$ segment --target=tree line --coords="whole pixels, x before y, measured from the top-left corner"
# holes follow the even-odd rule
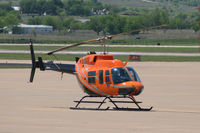
[[[167,10],[163,9],[156,9],[150,12],[149,12],[135,16],[125,16],[114,13],[119,9],[114,7],[110,8],[107,6],[110,12],[108,15],[95,15],[89,17],[90,21],[83,23],[72,18],[72,17],[64,15],[46,15],[48,16],[33,15],[33,17],[28,20],[27,24],[39,25],[43,24],[44,25],[49,25],[53,26],[54,30],[62,31],[75,30],[94,30],[98,34],[102,32],[104,34],[115,34],[132,30],[141,28],[166,24],[168,25],[167,29],[192,29],[196,31],[200,29],[199,25],[197,23],[200,19],[197,14],[192,14],[188,15],[187,13],[180,13],[174,16],[170,16]],[[13,10],[10,3],[0,3],[0,28],[7,26],[12,28],[21,22],[22,24],[23,20],[21,18],[22,15],[20,13]],[[48,2],[54,1],[57,10],[67,5],[60,0],[48,0]],[[84,1],[78,0],[68,0],[64,2],[66,2],[70,5],[70,1],[72,5],[71,5],[68,10],[73,10],[69,9],[77,4],[73,5],[73,1],[77,2],[81,2],[87,5]],[[98,5],[98,2],[91,1],[87,1],[87,2]],[[94,10],[102,8],[102,6],[100,3],[99,8],[92,8]],[[46,0],[30,0],[40,2]],[[36,9],[29,8],[32,10],[36,11]],[[31,1],[29,0],[21,0],[24,1]],[[68,14],[73,13],[69,11]],[[81,14],[76,14],[79,15]]]
[[[12,28],[13,25],[17,25],[20,21],[21,17],[19,13],[13,10],[13,8],[11,8],[11,3],[3,2],[4,3],[0,3],[0,28],[2,28],[6,26],[8,27],[6,28]]]
[[[75,20],[71,17],[64,17],[64,18],[57,16],[49,16],[41,17],[39,16],[29,19],[29,24],[42,24],[49,25],[53,26],[55,30],[69,30],[67,29],[75,30],[79,29],[80,30],[86,29],[95,31],[98,35],[101,31],[104,34],[116,34],[136,29],[148,27],[152,26],[156,26],[164,24],[168,25],[167,29],[192,29],[196,31],[200,29],[199,25],[197,24],[197,20],[193,20],[185,14],[181,13],[173,17],[172,18],[166,10],[164,10],[156,9],[155,11],[138,16],[124,16],[116,14],[112,14],[99,16],[93,16],[91,17],[89,22],[82,23],[82,22]]]
[[[45,14],[50,15],[75,15],[84,16],[88,16],[92,15],[92,11],[103,10],[101,9],[107,8],[105,9],[109,9],[113,6],[105,6],[98,2],[94,0],[86,0],[88,1],[82,0],[43,0],[21,0],[20,2],[20,6],[22,13],[31,14],[37,14],[41,15]]]
[[[198,24],[197,23],[199,18],[198,18],[195,20],[190,19],[190,16],[188,19],[188,16],[182,13],[179,14],[173,17],[171,17],[167,11],[158,9],[153,12],[144,14],[144,15],[139,16],[135,16],[129,17],[117,15],[97,16],[93,17],[89,23],[90,28],[96,32],[98,34],[101,32],[111,34],[117,34],[122,32],[126,32],[132,30],[148,27],[152,26],[156,26],[164,24],[166,24],[169,26],[165,28],[168,29],[193,29],[194,31],[198,31],[200,28]]]

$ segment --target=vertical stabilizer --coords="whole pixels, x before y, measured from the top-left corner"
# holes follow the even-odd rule
[[[30,50],[31,54],[32,66],[30,80],[30,82],[33,82],[34,76],[35,75],[35,71],[37,64],[35,60],[35,56],[33,46],[31,38],[30,41]]]

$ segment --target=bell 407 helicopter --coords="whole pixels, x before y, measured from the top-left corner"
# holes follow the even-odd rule
[[[103,54],[97,54],[94,52],[90,52],[85,56],[81,58],[76,57],[76,64],[61,64],[53,63],[52,61],[48,62],[43,62],[42,58],[38,56],[38,60],[36,62],[32,41],[30,41],[30,47],[32,63],[32,69],[30,78],[30,82],[33,82],[36,67],[43,71],[46,70],[51,70],[75,75],[83,90],[87,95],[83,97],[78,101],[73,101],[77,103],[75,107],[70,107],[70,109],[89,110],[109,110],[109,107],[105,108],[101,108],[106,101],[110,102],[114,105],[113,110],[127,110],[146,111],[150,111],[153,107],[147,108],[143,108],[139,106],[139,102],[135,100],[134,96],[138,95],[143,91],[144,87],[138,75],[135,70],[131,67],[126,66],[129,59],[124,63],[121,60],[113,59],[113,55],[109,55],[104,52]],[[47,53],[49,56],[55,53],[66,49],[84,44],[88,44],[94,42],[110,40],[114,37],[118,36],[125,33],[121,33],[113,36],[108,36],[71,45]],[[127,108],[119,107],[116,103],[132,103],[136,105],[136,108]],[[79,107],[82,103],[86,103],[95,104],[93,103],[99,104],[97,108],[87,108]],[[102,98],[102,101],[84,100],[90,98]],[[165,24],[160,26],[151,27],[144,30],[149,29],[161,27],[165,27]],[[126,32],[129,33],[141,31],[141,29],[137,30]],[[130,99],[128,101],[122,100],[122,98]],[[119,100],[112,100],[117,99]]]

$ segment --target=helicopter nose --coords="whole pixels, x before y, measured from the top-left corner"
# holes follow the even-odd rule
[[[125,82],[120,84],[119,86],[119,90],[118,91],[119,95],[131,95],[129,94],[134,95],[138,95],[143,91],[144,87],[142,83],[141,82],[133,81],[128,81],[130,82]]]
[[[135,91],[134,89],[133,95],[137,96],[138,95],[143,91],[144,87],[143,85],[139,85],[141,86],[136,86]]]
[[[132,81],[132,84],[135,88],[133,92],[131,93],[136,96],[138,95],[143,91],[144,87],[142,83],[140,82]]]

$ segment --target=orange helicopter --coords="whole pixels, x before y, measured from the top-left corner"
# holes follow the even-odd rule
[[[127,60],[124,64],[121,60],[113,59],[113,55],[106,54],[105,49],[103,54],[97,54],[94,52],[90,52],[85,56],[81,58],[76,57],[76,64],[63,64],[53,63],[52,61],[44,63],[41,57],[38,57],[38,60],[36,61],[33,47],[32,40],[30,40],[30,47],[32,63],[32,67],[30,79],[30,82],[33,82],[36,67],[43,71],[46,70],[51,70],[60,72],[65,73],[74,74],[77,78],[79,83],[83,90],[87,95],[83,97],[78,101],[73,101],[77,103],[75,107],[70,107],[70,109],[85,110],[109,110],[109,107],[105,108],[101,108],[104,103],[106,103],[107,98],[114,106],[113,109],[116,110],[125,110],[146,111],[150,111],[153,107],[147,108],[143,108],[139,106],[139,102],[135,100],[134,96],[138,95],[143,91],[144,87],[138,75],[135,70],[131,67],[126,66],[131,56]],[[149,28],[136,30],[118,34],[113,36],[108,36],[71,45],[61,48],[55,50],[46,54],[51,55],[54,53],[70,48],[84,44],[88,44],[94,42],[101,42],[106,40],[110,40],[114,37],[124,34],[141,31],[142,30],[147,30],[162,27],[166,27],[166,25],[159,26],[151,27]],[[134,103],[138,108],[127,108],[119,107],[116,103]],[[78,106],[82,103],[91,103],[93,104],[96,103],[100,105],[96,108],[83,108]],[[103,98],[102,101],[83,100],[87,98]],[[112,99],[116,99],[120,99],[125,98],[130,99],[129,101],[119,100],[117,101]],[[104,46],[105,48],[105,43]]]

